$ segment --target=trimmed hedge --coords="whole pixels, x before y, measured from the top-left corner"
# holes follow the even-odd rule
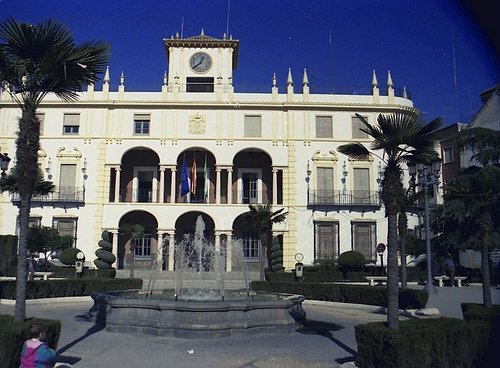
[[[28,319],[20,323],[15,321],[13,316],[7,315],[0,315],[0,362],[2,362],[2,368],[18,368],[20,363],[20,355],[23,343],[28,337],[28,331],[31,324],[38,323],[44,326],[46,332],[44,341],[53,349],[57,349],[57,345],[60,337],[61,325],[60,321],[34,318]]]
[[[73,279],[51,280],[37,280],[27,282],[27,290],[26,299],[33,299],[59,297],[78,296],[91,295],[92,292],[137,289],[142,289],[142,279],[96,279]],[[7,281],[0,281],[0,298],[7,299],[15,299],[16,289],[16,280],[9,280]]]
[[[484,323],[487,327],[486,341],[487,351],[487,362],[490,365],[484,365],[490,367],[498,366],[498,350],[500,339],[500,305],[492,305],[490,309],[481,304],[467,303],[462,303],[461,306],[464,320],[471,322]]]
[[[269,282],[253,281],[251,284],[252,290],[258,291],[275,292],[279,292],[304,295],[307,299],[338,302],[363,304],[387,307],[388,298],[387,289],[361,285],[352,285],[321,283],[316,283],[296,282],[292,283],[282,282]],[[428,294],[421,290],[409,289],[399,289],[399,309],[418,309],[426,306],[428,299]]]
[[[18,240],[17,236],[13,235],[0,235],[0,276],[8,276],[15,275],[17,260],[17,246]]]
[[[116,269],[94,269],[84,268],[81,277],[86,278],[116,278]],[[74,267],[58,267],[52,266],[47,270],[54,273],[53,277],[70,278],[76,278],[76,271]]]
[[[429,319],[416,319],[399,322],[399,330],[388,329],[384,323],[378,322],[355,326],[355,333],[358,350],[356,362],[359,367],[366,368],[398,368],[402,367],[409,368],[446,368],[488,367],[486,360],[487,346],[487,334],[488,328],[485,323],[477,322],[467,322],[457,319],[440,317]]]
[[[318,265],[314,266],[304,266],[304,273],[301,281],[312,282],[337,282],[344,281],[343,278],[342,272],[335,267],[329,270],[323,269]],[[362,271],[353,271],[347,272],[346,277],[347,280],[357,282],[362,282],[366,281],[366,276],[375,276],[386,275],[385,270],[380,267],[364,267]],[[426,279],[426,271],[416,267],[407,267],[407,282],[417,282]],[[265,278],[269,281],[283,281],[291,282],[296,281],[294,272],[285,272],[278,275],[271,273],[267,273]]]

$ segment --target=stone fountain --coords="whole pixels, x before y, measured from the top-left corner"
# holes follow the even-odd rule
[[[235,336],[243,336],[259,333],[288,333],[295,330],[301,321],[305,319],[305,313],[302,308],[303,296],[286,294],[261,294],[250,291],[247,275],[245,289],[227,291],[224,283],[225,265],[224,261],[228,246],[232,256],[239,255],[241,259],[240,264],[245,265],[242,255],[241,243],[237,241],[226,244],[226,251],[217,248],[204,237],[205,225],[200,215],[196,222],[194,235],[185,235],[182,241],[176,246],[175,267],[175,290],[149,290],[145,292],[136,292],[95,293],[92,297],[95,303],[90,312],[98,324],[105,324],[108,331],[150,334],[160,336],[172,336],[184,338],[213,338]],[[148,285],[155,283],[150,281]]]

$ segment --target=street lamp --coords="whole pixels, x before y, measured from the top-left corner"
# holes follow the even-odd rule
[[[307,184],[307,200],[309,204],[310,198],[310,179],[312,172],[310,169],[309,163],[309,159],[307,162],[307,167],[306,176],[305,180]]]
[[[7,175],[6,172],[8,170],[9,162],[12,160],[10,159],[12,158],[8,157],[8,153],[5,153],[1,154],[0,152],[0,164],[1,176],[4,177]]]
[[[428,198],[429,190],[432,189],[439,184],[441,161],[440,159],[434,159],[429,166],[429,164],[424,164],[420,163],[416,165],[412,164],[408,165],[409,173],[411,177],[411,184],[414,186],[421,186],[424,192],[424,203],[425,225],[426,249],[427,273],[427,280],[426,285],[423,290],[429,294],[436,294],[437,290],[433,283],[432,276],[431,248],[430,237]]]

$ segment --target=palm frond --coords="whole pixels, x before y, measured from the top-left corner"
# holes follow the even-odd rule
[[[353,142],[355,143],[351,143],[343,145],[342,145],[337,148],[338,152],[339,152],[346,155],[350,158],[356,160],[366,160],[370,158],[371,156],[371,152],[362,144],[358,142]]]

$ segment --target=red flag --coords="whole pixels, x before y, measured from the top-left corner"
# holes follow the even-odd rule
[[[194,156],[193,160],[191,178],[191,192],[194,194],[196,194],[196,188],[197,184],[196,161]]]

